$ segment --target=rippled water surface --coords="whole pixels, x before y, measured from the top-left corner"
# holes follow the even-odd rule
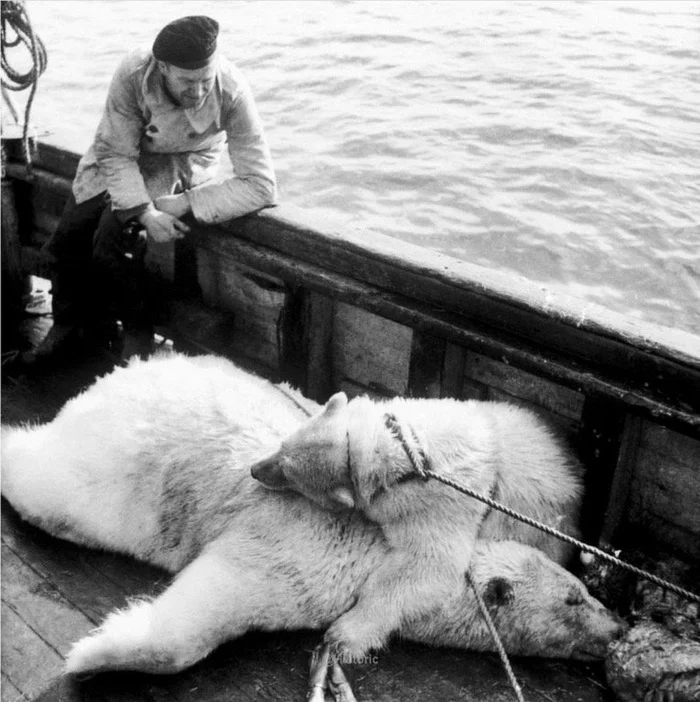
[[[183,2],[48,2],[30,0],[28,7],[34,27],[47,46],[50,65],[39,86],[32,121],[53,131],[51,142],[82,151],[88,146],[99,118],[111,73],[127,48],[149,44],[162,24],[184,14],[210,14],[222,24],[221,45],[226,55],[241,66],[252,83],[273,151],[283,200],[348,218],[357,225],[428,247],[468,261],[526,277],[553,291],[580,298],[582,309],[594,302],[631,317],[700,334],[700,3],[694,2],[390,2]]]

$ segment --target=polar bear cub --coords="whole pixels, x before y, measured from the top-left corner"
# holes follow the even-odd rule
[[[381,646],[406,617],[416,616],[457,589],[472,561],[476,539],[516,539],[542,549],[557,562],[564,562],[570,554],[570,547],[438,482],[420,480],[420,462],[433,471],[457,479],[482,495],[492,496],[516,510],[575,535],[582,490],[579,465],[543,423],[531,412],[509,404],[470,401],[399,399],[379,403],[362,396],[349,402],[343,392],[333,396],[323,409],[282,442],[278,450],[252,467],[252,475],[270,489],[297,491],[325,508],[354,508],[381,527],[391,549],[384,564],[372,574],[364,591],[368,595],[329,629],[326,640],[349,656],[363,656],[368,649]]]

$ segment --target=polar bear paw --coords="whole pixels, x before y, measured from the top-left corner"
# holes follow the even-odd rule
[[[152,605],[149,601],[141,601],[133,604],[127,609],[113,613],[105,621],[101,627],[75,644],[66,659],[66,672],[77,674],[88,674],[111,670],[132,670],[144,672],[163,673],[176,672],[184,667],[174,652],[154,639],[151,619]]]
[[[338,661],[341,665],[348,664],[362,663],[366,660],[371,650],[382,648],[386,642],[386,637],[372,625],[364,622],[359,624],[355,621],[345,621],[344,617],[334,623],[327,631],[324,638],[325,643],[329,645],[334,659]]]

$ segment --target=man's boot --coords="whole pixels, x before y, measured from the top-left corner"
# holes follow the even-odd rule
[[[22,361],[27,364],[46,363],[67,358],[73,354],[79,349],[81,340],[79,327],[75,325],[60,324],[54,323],[46,336],[35,349],[22,353]]]

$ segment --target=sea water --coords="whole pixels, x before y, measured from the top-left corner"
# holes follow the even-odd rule
[[[343,218],[351,224],[531,280],[552,293],[575,297],[583,308],[594,302],[628,318],[700,334],[700,2],[616,2],[326,1],[185,2],[28,0],[27,8],[34,28],[46,46],[50,63],[39,83],[31,122],[52,132],[47,141],[81,152],[89,145],[102,110],[109,81],[120,58],[131,48],[149,45],[163,24],[185,14],[208,14],[221,22],[221,50],[243,69],[253,88],[275,161],[281,200]]]

